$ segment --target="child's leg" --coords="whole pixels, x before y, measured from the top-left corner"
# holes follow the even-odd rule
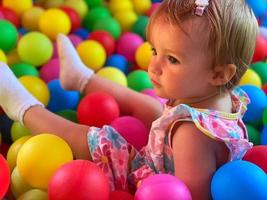
[[[62,87],[67,90],[78,90],[87,94],[96,91],[103,91],[108,93],[114,97],[117,101],[119,105],[121,111],[123,115],[131,115],[138,118],[144,122],[147,127],[150,127],[152,122],[160,116],[162,112],[162,105],[158,101],[151,97],[134,91],[128,88],[122,86],[116,83],[100,77],[94,74],[94,72],[83,64],[78,55],[75,49],[67,37],[63,35],[59,35],[57,42],[59,54],[61,68],[60,73],[60,79]]]
[[[32,133],[34,135],[41,133],[49,133],[57,135],[65,140],[70,146],[76,158],[80,158],[89,159],[90,157],[89,150],[87,142],[87,132],[89,127],[83,125],[79,125],[65,119],[52,113],[44,108],[43,104],[34,98],[20,83],[6,64],[0,62],[0,105],[9,117],[14,120],[19,121],[25,125]]]

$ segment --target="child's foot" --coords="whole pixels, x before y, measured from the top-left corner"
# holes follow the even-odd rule
[[[84,89],[88,81],[94,73],[94,71],[85,66],[81,60],[75,48],[72,44],[70,40],[65,35],[61,34],[59,34],[57,38],[57,45],[60,63],[60,80],[62,88],[66,90],[77,90],[81,92],[83,92]]]
[[[38,105],[43,106],[43,104],[41,103],[26,90],[23,86],[17,79],[13,73],[8,66],[4,63],[0,62],[0,105],[5,112],[12,120],[19,121],[23,124],[23,118],[25,111],[31,107],[31,106]]]

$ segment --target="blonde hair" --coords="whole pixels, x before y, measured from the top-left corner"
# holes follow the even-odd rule
[[[209,37],[208,46],[213,58],[214,66],[219,65],[232,64],[236,64],[236,73],[232,79],[220,89],[231,89],[238,84],[241,78],[251,63],[255,48],[256,38],[258,31],[258,23],[253,13],[244,0],[210,0],[208,6],[204,12],[203,16],[200,16],[208,22]],[[181,23],[193,17],[200,17],[195,14],[196,5],[195,4],[195,0],[164,0],[159,7],[150,18],[147,28],[147,36],[148,40],[151,31],[151,27],[159,17],[164,17],[170,24],[180,26]]]

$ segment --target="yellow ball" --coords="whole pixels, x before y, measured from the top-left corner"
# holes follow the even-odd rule
[[[32,7],[24,12],[22,16],[22,26],[28,30],[33,31],[38,31],[39,29],[39,20],[41,16],[44,12],[44,9],[40,7]]]
[[[261,88],[262,84],[262,82],[260,76],[252,69],[248,69],[242,77],[240,81],[239,85],[243,85],[250,84],[258,87]]]
[[[24,136],[14,142],[12,144],[9,149],[7,153],[7,160],[10,170],[11,172],[17,164],[16,161],[17,163],[17,155],[20,149],[25,142],[30,138],[32,137],[30,136]]]
[[[134,9],[135,12],[140,15],[144,14],[150,9],[151,5],[151,0],[132,0]]]
[[[138,66],[143,69],[146,70],[148,69],[148,67],[152,54],[151,50],[151,46],[148,42],[144,42],[143,44],[139,46],[135,53],[135,60]]]
[[[7,57],[4,52],[0,49],[0,61],[6,63],[7,63]]]
[[[64,2],[64,0],[47,0],[45,3],[45,8],[56,8],[61,6]]]
[[[108,6],[110,11],[112,15],[116,14],[117,12],[126,11],[132,11],[133,9],[133,5],[131,0],[110,0]]]
[[[37,77],[31,76],[21,76],[19,79],[20,83],[36,98],[46,106],[47,106],[50,98],[50,93],[48,88],[45,82],[41,79]]]
[[[123,32],[126,32],[131,31],[133,24],[137,21],[138,17],[136,13],[132,11],[122,11],[115,13],[114,17],[119,23]]]
[[[98,42],[94,40],[86,40],[78,45],[77,50],[79,55],[84,63],[89,67],[95,70],[97,70],[101,68],[105,64],[106,58],[106,52],[103,46]]]
[[[20,175],[17,167],[16,166],[12,172],[11,177],[11,190],[13,195],[17,198],[22,194],[33,188],[22,179],[21,175]]]
[[[61,33],[66,35],[70,32],[71,28],[71,22],[69,16],[62,10],[55,8],[50,8],[52,9],[48,9],[40,16],[39,23],[39,27],[40,31],[47,35],[47,36],[53,40],[55,40],[56,39],[58,34]]]
[[[48,199],[48,195],[46,191],[38,189],[33,189],[31,190],[30,190],[22,194],[17,200],[46,200]]]
[[[15,11],[18,16],[20,16],[24,12],[32,7],[33,3],[32,4],[32,0],[3,0],[2,5],[4,6],[2,7],[7,7]]]
[[[97,76],[98,75],[102,77],[110,80],[119,84],[123,86],[126,86],[127,88],[127,79],[123,72],[116,68],[112,67],[105,67],[101,69],[97,72]]]
[[[64,164],[74,159],[73,158],[72,152],[68,144],[64,140],[59,137],[55,135],[49,134],[41,134],[31,138],[24,143],[19,152],[17,158],[17,166],[20,174],[23,179],[30,185],[35,188],[47,189],[49,181],[56,170]]]
[[[82,20],[87,13],[88,11],[88,8],[86,2],[83,0],[66,0],[63,5],[74,9],[79,15],[81,18]]]
[[[31,132],[23,125],[19,122],[18,121],[14,121],[11,127],[11,135],[12,141],[15,141],[20,138],[24,136],[31,135]]]

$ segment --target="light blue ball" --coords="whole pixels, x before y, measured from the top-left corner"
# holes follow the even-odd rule
[[[127,59],[122,55],[118,54],[114,54],[110,56],[109,56],[107,60],[105,65],[107,66],[111,66],[116,68],[120,70],[126,74],[126,76],[129,72],[129,68]]]
[[[264,15],[265,12],[266,14],[267,6],[267,2],[264,0],[247,0],[247,4],[251,7],[256,17],[259,17]]]
[[[227,163],[218,169],[215,173],[212,179],[211,186],[211,191],[213,200],[267,200],[267,191],[266,187],[267,183],[267,177],[265,173],[261,168],[256,165],[252,163],[247,161],[240,160],[238,161],[234,161]]]
[[[50,100],[47,107],[50,111],[54,112],[58,112],[63,110],[70,109],[72,110],[76,108],[78,104],[79,100],[79,92],[77,91],[67,91],[63,89],[62,88],[58,79],[57,79],[50,81],[48,84],[48,88],[50,92]]]

